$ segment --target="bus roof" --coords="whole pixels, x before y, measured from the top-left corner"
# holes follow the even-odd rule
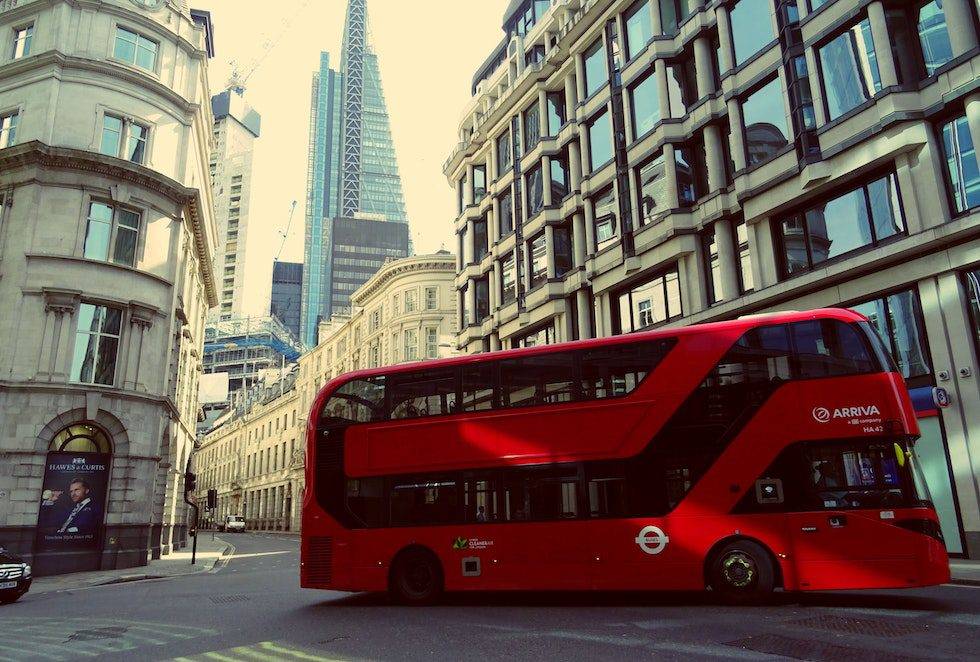
[[[649,340],[749,329],[760,326],[818,319],[835,319],[847,322],[867,321],[865,317],[853,310],[840,308],[824,308],[807,311],[792,311],[765,313],[745,316],[735,320],[663,328],[626,334],[558,343],[525,348],[519,348],[472,354],[447,358],[421,360],[374,368],[360,369],[341,374],[325,383],[314,399],[312,410],[319,411],[323,397],[341,384],[355,379],[417,371],[421,368],[428,370],[459,365],[476,364],[510,357],[539,355],[578,349],[584,349]]]

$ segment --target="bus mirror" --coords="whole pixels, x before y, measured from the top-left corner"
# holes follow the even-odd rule
[[[756,481],[756,496],[758,504],[778,504],[783,503],[784,499],[783,494],[783,487],[781,479],[775,478],[764,478]]]

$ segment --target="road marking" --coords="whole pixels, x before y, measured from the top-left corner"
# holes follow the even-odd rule
[[[176,657],[174,662],[203,662],[207,660],[218,660],[222,662],[250,662],[254,660],[260,660],[264,662],[272,662],[285,659],[302,660],[310,662],[335,662],[335,658],[325,657],[300,648],[272,641],[265,641],[249,645],[208,652],[193,656]]]

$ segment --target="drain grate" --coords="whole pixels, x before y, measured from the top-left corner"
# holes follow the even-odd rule
[[[789,624],[850,634],[875,636],[876,637],[889,637],[902,636],[927,630],[929,626],[915,623],[845,617],[829,614],[825,614],[791,622]]]
[[[73,633],[69,636],[65,643],[74,642],[92,641],[121,638],[127,631],[129,627],[112,626],[108,627],[80,630]]]
[[[214,604],[218,605],[245,602],[250,600],[249,596],[245,595],[225,595],[223,596],[210,596],[210,601]]]
[[[725,643],[729,646],[756,652],[783,656],[795,659],[819,662],[836,662],[847,659],[860,660],[864,662],[911,662],[916,659],[896,655],[890,652],[878,651],[811,640],[799,639],[772,634],[763,634]]]

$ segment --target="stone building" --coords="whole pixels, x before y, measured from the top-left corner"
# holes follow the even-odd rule
[[[871,0],[513,0],[504,15],[504,36],[475,75],[456,144],[443,169],[459,200],[455,228],[459,243],[460,349],[475,352],[727,319],[766,311],[844,305],[865,313],[889,343],[917,404],[923,436],[918,445],[950,553],[980,557],[980,392],[977,381],[980,347],[980,183],[975,146],[980,140],[980,99],[977,3],[967,0],[908,2]],[[948,409],[933,404],[932,388],[944,387],[952,397]]]
[[[212,123],[207,65],[213,51],[210,15],[162,0],[0,0],[0,304],[5,312],[0,318],[0,543],[31,560],[40,574],[137,566],[186,542],[183,474],[193,447],[205,314],[218,300],[212,268],[215,232],[208,163]]]
[[[352,294],[353,313],[320,324],[319,345],[301,356],[294,372],[278,382],[271,380],[247,406],[229,410],[204,437],[194,457],[200,500],[211,487],[218,491],[217,521],[230,514],[244,515],[249,529],[298,530],[303,489],[306,425],[313,399],[325,383],[342,373],[363,368],[442,357],[450,354],[455,335],[455,256],[443,251],[435,254],[410,257],[388,262],[366,283]]]

